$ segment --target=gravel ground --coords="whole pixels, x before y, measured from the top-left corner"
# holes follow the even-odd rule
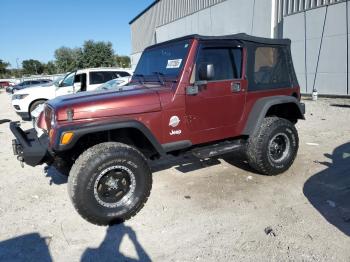
[[[84,221],[73,209],[66,190],[66,178],[53,169],[42,166],[34,168],[26,166],[22,169],[12,153],[11,144],[12,137],[7,124],[0,124],[0,222],[0,261],[139,261],[334,261],[350,261],[350,127],[350,100],[340,99],[321,99],[315,103],[306,99],[307,121],[300,121],[297,125],[300,135],[300,150],[297,158],[290,171],[275,177],[267,177],[254,173],[237,155],[202,162],[190,157],[177,159],[154,166],[154,182],[150,199],[138,215],[122,225],[110,227],[98,227]],[[0,119],[19,120],[11,108],[9,98],[3,91],[0,95]]]

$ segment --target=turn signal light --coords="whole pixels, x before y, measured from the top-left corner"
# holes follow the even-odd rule
[[[49,134],[50,142],[52,139],[54,134],[54,130],[52,129],[50,129]]]
[[[62,135],[61,139],[61,143],[62,145],[66,145],[70,143],[73,137],[74,133],[72,132],[66,132]]]

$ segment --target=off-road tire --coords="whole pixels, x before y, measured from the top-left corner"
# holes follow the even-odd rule
[[[92,223],[98,225],[108,225],[122,223],[138,213],[144,205],[149,197],[152,185],[152,175],[146,159],[141,152],[136,149],[125,144],[110,142],[96,145],[88,149],[83,153],[79,157],[74,164],[70,172],[68,180],[68,189],[69,195],[74,206],[77,211],[83,218]],[[103,172],[108,169],[117,166],[121,166],[132,173],[135,183],[134,189],[130,197],[119,206],[115,207],[108,207],[102,204],[96,194],[96,184]]]
[[[32,118],[31,114],[34,110],[34,109],[40,105],[41,104],[45,103],[47,101],[45,100],[39,100],[37,101],[36,101],[30,105],[29,110],[29,114],[31,119]]]
[[[246,153],[249,165],[258,172],[265,175],[277,175],[288,170],[293,163],[297,154],[299,143],[298,133],[294,125],[286,119],[275,117],[266,117],[263,121],[260,127],[248,140]],[[289,148],[285,149],[286,156],[276,163],[270,153],[269,147],[272,139],[279,135],[289,140]]]

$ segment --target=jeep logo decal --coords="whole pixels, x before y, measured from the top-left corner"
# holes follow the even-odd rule
[[[169,134],[172,136],[177,135],[181,135],[182,131],[180,130],[171,130],[171,132]]]

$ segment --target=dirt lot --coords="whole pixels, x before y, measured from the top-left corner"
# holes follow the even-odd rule
[[[106,228],[92,225],[80,218],[71,205],[66,189],[67,179],[52,168],[27,166],[23,169],[12,154],[11,143],[12,136],[6,124],[0,125],[0,219],[0,260],[28,261],[135,261],[253,261],[350,261],[350,100],[336,99],[322,99],[316,102],[307,101],[307,121],[302,121],[297,124],[300,135],[300,147],[299,154],[292,168],[285,174],[273,178],[255,174],[237,155],[201,162],[192,158],[180,158],[154,167],[154,182],[151,196],[145,207],[136,217],[122,225]],[[20,120],[10,107],[10,99],[3,91],[0,95],[0,119]]]

